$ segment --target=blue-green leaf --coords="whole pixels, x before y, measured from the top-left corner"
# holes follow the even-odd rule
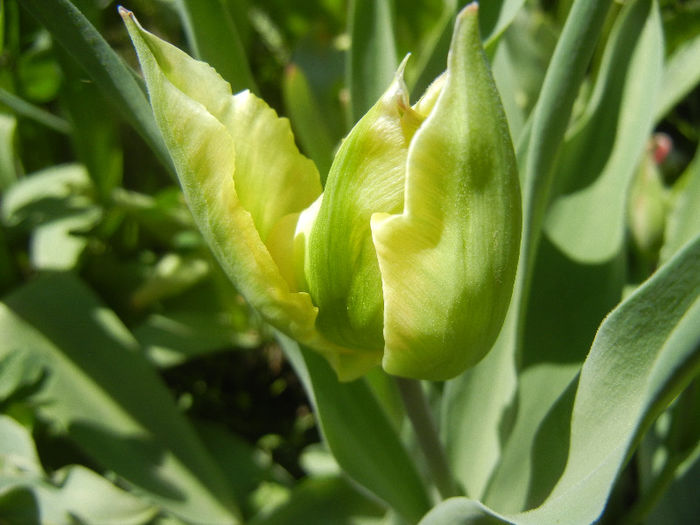
[[[598,263],[611,259],[621,250],[624,237],[626,209],[626,190],[641,158],[652,130],[659,83],[662,74],[663,40],[661,21],[656,2],[649,0],[639,0],[627,4],[616,23],[607,45],[601,72],[584,117],[564,146],[561,160],[556,169],[558,184],[563,185],[563,192],[552,204],[545,226],[548,236],[566,254],[578,261]]]
[[[0,331],[3,335],[3,344],[0,348],[0,360],[11,353],[25,353],[44,366],[48,374],[44,386],[35,396],[40,417],[48,419],[100,465],[112,471],[131,487],[135,487],[151,501],[185,520],[224,524],[238,522],[238,512],[232,491],[215,462],[176,407],[163,383],[139,351],[134,340],[113,312],[105,308],[77,277],[67,274],[48,274],[21,287],[0,303]]]
[[[389,505],[410,522],[416,522],[430,507],[429,499],[412,460],[383,409],[377,402],[363,379],[341,384],[324,359],[315,352],[304,348],[282,335],[278,335],[278,339],[302,381],[314,407],[325,442],[339,464],[350,477]]]

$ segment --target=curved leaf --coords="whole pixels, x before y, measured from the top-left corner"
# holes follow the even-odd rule
[[[686,170],[682,177],[677,183],[678,187],[673,190],[673,200],[668,214],[664,242],[661,252],[661,260],[666,261],[687,242],[700,232],[700,147],[698,149],[693,160]]]
[[[700,237],[696,237],[634,293],[607,317],[601,326],[581,372],[572,411],[568,458],[562,476],[540,507],[519,514],[503,514],[500,518],[519,524],[559,523],[564,524],[587,524],[596,521],[605,507],[613,483],[645,429],[700,371]],[[443,516],[463,516],[466,524],[478,505],[480,520],[496,514],[465,498],[444,501],[430,512],[423,524],[441,523],[438,519]],[[555,425],[550,430],[559,436],[560,429]]]
[[[0,348],[0,360],[10,353],[20,352],[43,364],[48,374],[35,398],[39,416],[51,421],[94,460],[140,491],[149,500],[187,520],[225,524],[238,522],[238,512],[231,489],[216,464],[176,406],[165,386],[142,354],[137,351],[135,341],[113,312],[107,310],[78,278],[68,274],[48,274],[20,288],[0,303],[0,331],[3,335],[3,344]]]
[[[700,34],[683,43],[667,60],[664,68],[662,86],[660,93],[660,97],[655,114],[656,120],[660,120],[700,82]]]
[[[323,359],[314,352],[298,345],[293,341],[278,334],[279,341],[302,381],[314,408],[326,444],[343,470],[354,480],[385,502],[410,522],[416,523],[430,508],[430,501],[414,464],[386,414],[372,394],[364,379],[357,380],[349,383],[339,383],[335,375]]]
[[[596,86],[583,123],[564,147],[557,177],[565,186],[563,193],[552,204],[545,226],[549,238],[574,260],[597,263],[611,259],[621,250],[625,232],[626,190],[640,160],[651,132],[658,89],[662,72],[663,51],[663,37],[660,17],[656,3],[651,0],[639,0],[626,5],[610,37],[604,59],[603,72]]]
[[[52,35],[73,57],[86,71],[125,118],[144,139],[167,169],[172,169],[170,158],[155,123],[143,89],[138,83],[133,73],[107,43],[85,16],[68,0],[26,0],[20,4],[25,8],[50,31]]]

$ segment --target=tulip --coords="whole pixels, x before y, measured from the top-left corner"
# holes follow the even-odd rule
[[[174,162],[186,200],[202,234],[226,272],[247,300],[277,329],[325,355],[341,380],[353,380],[379,364],[389,373],[404,377],[435,380],[450,379],[476,363],[488,352],[500,331],[510,300],[518,257],[521,221],[520,193],[514,152],[502,106],[480,42],[476,4],[469,5],[458,15],[445,71],[411,107],[403,77],[405,59],[385,93],[347,135],[334,158],[324,189],[315,165],[298,151],[288,122],[248,90],[232,96],[230,86],[207,64],[197,61],[143,29],[128,10],[121,10],[142,66],[154,114]]]

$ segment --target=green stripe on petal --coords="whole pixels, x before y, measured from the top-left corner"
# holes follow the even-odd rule
[[[371,226],[382,278],[384,297],[384,329],[385,349],[383,365],[387,372],[402,376],[436,380],[450,379],[477,362],[488,352],[500,329],[509,303],[518,257],[521,220],[519,185],[513,149],[502,107],[480,43],[476,4],[471,4],[458,16],[448,61],[448,71],[437,101],[412,141],[408,154],[404,211],[399,216],[380,212],[372,216]]]
[[[230,87],[210,66],[195,60],[141,28],[130,12],[121,10],[142,66],[155,116],[175,165],[189,207],[202,234],[228,275],[251,304],[275,327],[325,354],[343,380],[355,379],[376,363],[369,364],[365,356],[356,359],[350,350],[328,342],[315,329],[316,310],[308,293],[295,291],[294,242],[295,218],[320,195],[321,187],[316,166],[297,151],[287,119],[281,119],[261,100],[246,91],[232,97]]]
[[[383,303],[380,274],[370,230],[370,216],[377,211],[394,213],[402,211],[406,160],[409,143],[422,119],[409,107],[407,90],[402,78],[405,59],[393,82],[381,98],[356,125],[342,143],[330,170],[319,211],[309,235],[305,274],[315,304],[319,307],[318,328],[329,340],[381,356],[384,344],[382,332],[383,316]]]

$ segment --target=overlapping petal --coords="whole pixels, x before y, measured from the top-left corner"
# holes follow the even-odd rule
[[[367,371],[364,356],[357,358],[347,348],[327,342],[315,329],[317,311],[308,294],[297,290],[296,284],[284,278],[294,275],[294,256],[284,247],[292,245],[296,217],[321,194],[320,178],[314,164],[298,152],[287,120],[279,118],[264,102],[248,92],[232,95],[230,86],[207,64],[194,60],[181,51],[143,29],[129,11],[121,10],[122,14],[137,51],[146,81],[155,116],[176,167],[185,197],[199,228],[224,269],[243,294],[273,326],[325,353],[342,378],[349,379]]]
[[[343,380],[353,379],[381,362],[388,372],[401,376],[440,380],[453,377],[482,358],[496,338],[509,303],[518,255],[520,228],[520,196],[514,155],[503,111],[480,44],[476,4],[469,5],[458,17],[446,73],[437,79],[418,103],[411,108],[403,78],[404,61],[387,91],[345,138],[333,162],[323,194],[316,166],[298,152],[288,122],[248,91],[232,95],[229,85],[209,66],[195,60],[142,29],[128,12],[123,13],[143,68],[156,119],[175,164],[188,204],[202,233],[226,271],[253,306],[275,327],[323,353]]]
[[[385,349],[383,366],[387,372],[402,376],[439,380],[453,377],[482,358],[492,345],[501,327],[512,290],[518,256],[520,232],[520,196],[515,158],[504,113],[480,43],[476,7],[473,3],[459,14],[448,61],[448,69],[438,97],[427,118],[415,135],[408,151],[404,210],[399,214],[378,213],[372,216],[372,233],[383,284]],[[432,99],[428,96],[423,105],[431,106]]]
[[[422,120],[409,106],[407,90],[402,77],[405,59],[392,83],[380,99],[356,125],[343,142],[335,158],[328,177],[319,211],[309,235],[308,254],[305,269],[306,278],[314,302],[319,308],[318,327],[327,337],[337,342],[341,341],[362,351],[375,352],[379,363],[384,344],[382,332],[383,316],[383,300],[380,274],[370,230],[370,216],[377,211],[393,213],[400,212],[403,206],[406,160],[410,141]]]

